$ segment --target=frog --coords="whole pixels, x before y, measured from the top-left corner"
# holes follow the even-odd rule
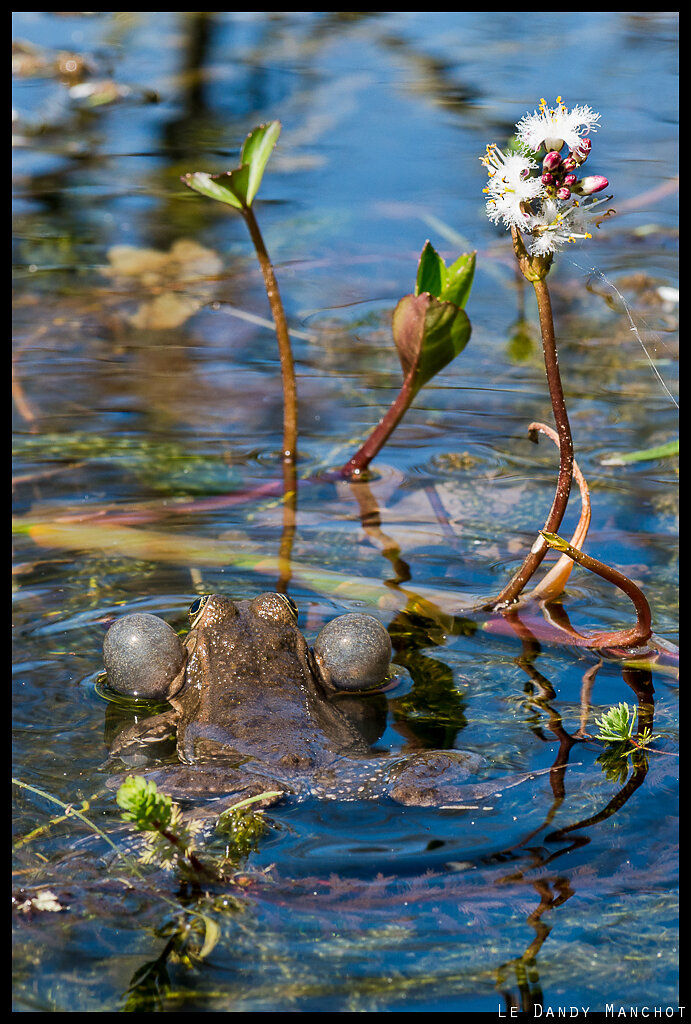
[[[127,763],[133,752],[174,734],[177,764],[143,772],[171,797],[191,801],[220,801],[227,807],[238,799],[261,796],[265,807],[284,799],[364,800],[388,798],[401,805],[465,808],[538,773],[526,773],[501,782],[467,782],[485,763],[475,752],[459,750],[423,750],[402,754],[372,751],[380,729],[371,727],[372,695],[380,694],[389,676],[392,648],[388,632],[376,617],[357,612],[345,613],[325,625],[311,648],[298,627],[298,607],[286,594],[266,592],[254,598],[236,601],[219,593],[197,598],[190,607],[190,630],[183,642],[166,622],[154,615],[133,615],[115,621],[105,638],[104,655],[109,686],[119,694],[167,702],[170,708],[122,731],[111,746],[110,755]]]

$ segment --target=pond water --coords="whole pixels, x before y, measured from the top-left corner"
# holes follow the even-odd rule
[[[592,171],[608,176],[616,210],[589,242],[567,247],[548,277],[576,456],[591,489],[593,518],[585,549],[637,580],[651,604],[655,635],[677,641],[677,458],[668,456],[614,465],[606,458],[666,444],[677,436],[677,17],[675,12],[488,13],[442,12],[17,12],[14,83],[14,616],[15,932],[15,1011],[125,1010],[434,1012],[678,1006],[678,686],[668,662],[634,668],[568,644],[540,642],[541,614],[536,609],[526,635],[463,610],[499,592],[542,528],[554,494],[558,455],[549,441],[531,444],[527,424],[552,420],[533,294],[517,285],[509,239],[484,216],[482,156],[489,141],[504,145],[521,115],[557,98],[601,111]],[[308,640],[337,613],[363,608],[389,627],[399,668],[377,752],[456,748],[482,754],[486,779],[568,765],[515,787],[477,811],[403,807],[388,800],[355,803],[285,802],[264,812],[268,828],[228,882],[201,896],[153,866],[136,878],[120,854],[139,850],[105,780],[123,766],[107,759],[112,710],[96,688],[106,627],[120,613],[150,610],[183,631],[189,604],[201,592],[253,596],[282,583],[297,603]],[[393,306],[415,286],[417,261],[426,238],[448,259],[477,249],[469,345],[420,395],[374,464],[370,484],[334,483],[327,475],[351,456],[396,396],[402,377],[389,326]],[[181,174],[234,167],[246,132],[271,118],[283,124],[256,206],[291,328],[299,397],[299,484],[288,571],[281,492],[281,378],[266,296],[242,217],[183,188]],[[616,629],[631,622],[631,605],[605,581],[576,567],[560,603],[576,630]],[[656,735],[652,751],[603,764],[603,744],[579,739],[605,710],[625,700]],[[562,532],[569,537],[579,515],[574,494]],[[65,816],[56,800],[82,808],[86,820]],[[208,851],[223,851],[224,837],[209,835]]]

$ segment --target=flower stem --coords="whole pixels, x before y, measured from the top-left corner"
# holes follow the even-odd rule
[[[292,351],[286,318],[275,274],[264,243],[258,224],[251,206],[246,206],[241,210],[252,239],[263,276],[266,292],[275,326],[278,343],[282,377],[284,410],[282,455],[284,462],[295,462],[297,455],[297,392]]]
[[[545,280],[549,267],[528,256],[518,231],[512,227],[515,252],[523,274],[534,286],[538,308],[546,373],[559,442],[560,464],[555,495],[544,528],[548,533],[557,533],[566,510],[572,482],[574,455],[572,438],[559,369],[553,318],[549,291]],[[495,606],[514,602],[539,566],[549,547],[540,535],[519,569],[491,604]]]

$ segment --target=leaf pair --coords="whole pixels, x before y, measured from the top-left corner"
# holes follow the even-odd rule
[[[407,295],[398,302],[393,315],[392,330],[405,378],[413,396],[464,349],[470,337],[471,324],[463,308],[470,294],[475,266],[475,253],[463,254],[448,268],[428,240],[424,245],[419,262],[415,293]]]
[[[249,209],[259,189],[266,165],[281,132],[281,122],[273,121],[255,128],[247,137],[242,148],[240,165],[233,170],[217,175],[201,172],[187,173],[182,179],[186,185],[203,195],[231,206],[241,211]]]
[[[416,297],[426,292],[443,302],[449,302],[464,309],[469,297],[472,285],[475,263],[475,253],[462,254],[449,268],[428,240],[424,246],[419,260],[415,292]]]

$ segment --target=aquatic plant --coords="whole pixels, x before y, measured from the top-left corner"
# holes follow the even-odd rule
[[[268,160],[280,135],[281,123],[277,120],[257,126],[249,133],[242,147],[239,167],[216,176],[201,171],[185,174],[182,179],[187,186],[203,195],[230,206],[242,214],[250,234],[261,270],[276,332],[281,367],[283,398],[283,432],[282,445],[283,475],[283,528],[279,559],[282,568],[276,586],[279,591],[286,592],[290,576],[290,559],[294,537],[297,507],[297,449],[298,427],[297,390],[292,350],[286,317],[276,277],[253,208],[253,202],[259,189]]]
[[[655,738],[652,734],[650,729],[646,728],[634,740],[634,732],[637,716],[637,708],[629,709],[627,702],[620,702],[616,707],[612,707],[604,714],[600,718],[596,718],[595,723],[598,727],[599,731],[595,738],[609,744],[629,744],[636,747],[642,748],[646,746]]]
[[[117,792],[116,799],[122,810],[122,818],[144,833],[145,849],[141,857],[142,863],[147,864],[154,863],[167,869],[174,867],[192,869],[194,876],[207,877],[209,872],[196,855],[194,845],[194,836],[201,826],[196,822],[183,825],[180,808],[169,796],[158,792],[156,784],[140,776],[130,776],[122,783]]]
[[[154,864],[167,870],[175,869],[184,877],[198,883],[212,878],[223,879],[229,866],[233,866],[254,847],[266,828],[262,813],[254,810],[253,804],[281,795],[278,791],[265,792],[237,802],[225,811],[220,820],[227,835],[228,844],[226,856],[202,863],[196,853],[195,837],[203,828],[204,822],[197,818],[184,818],[180,808],[168,795],[158,791],[156,783],[141,776],[129,776],[118,788],[116,799],[122,810],[122,818],[144,834],[144,848],[140,858],[143,864]]]
[[[232,207],[241,213],[248,228],[260,266],[277,336],[283,384],[284,420],[282,455],[285,462],[295,462],[297,451],[297,392],[292,351],[286,318],[276,277],[253,208],[253,202],[260,186],[267,163],[280,134],[282,124],[277,120],[257,126],[249,133],[242,147],[239,167],[216,175],[200,171],[185,174],[182,179],[185,184],[196,192]]]
[[[588,227],[613,212],[598,209],[612,196],[594,198],[609,185],[604,176],[581,173],[593,150],[590,135],[599,128],[600,114],[585,105],[568,109],[559,96],[553,109],[542,99],[538,110],[523,116],[516,124],[516,135],[506,152],[491,142],[481,160],[487,171],[486,210],[489,220],[510,230],[519,271],[534,287],[542,337],[544,361],[556,430],[553,436],[559,450],[559,469],[553,502],[543,528],[517,571],[486,608],[505,610],[516,602],[551,547],[557,547],[566,557],[548,577],[549,585],[537,588],[531,596],[548,599],[569,575],[568,560],[576,561],[613,583],[630,596],[636,606],[637,622],[633,629],[579,638],[586,646],[640,645],[651,636],[650,610],[643,594],[626,576],[587,555],[579,557],[589,521],[589,511],[570,546],[557,534],[566,510],[575,471],[574,447],[559,366],[554,322],[547,279],[554,255],[569,243],[592,237]],[[464,308],[471,292],[476,253],[461,254],[449,267],[428,240],[419,259],[415,291],[399,300],[392,317],[392,333],[405,377],[398,396],[361,447],[337,472],[344,478],[357,479],[384,445],[421,388],[467,346],[472,328]],[[273,315],[280,352],[284,393],[283,461],[290,464],[292,476],[284,476],[285,523],[281,551],[281,590],[287,586],[294,523],[296,482],[294,467],[297,448],[297,396],[289,333],[276,279],[252,208],[264,171],[282,128],[279,121],[257,126],[245,139],[238,168],[215,176],[204,171],[186,174],[182,180],[193,190],[237,209],[245,219],[257,253]]]
[[[428,240],[424,245],[419,261],[414,293],[404,296],[395,307],[392,322],[392,333],[401,363],[404,379],[400,392],[389,409],[364,443],[339,471],[343,477],[352,478],[361,474],[386,442],[402,418],[420,389],[464,349],[470,337],[471,325],[464,308],[471,291],[475,265],[475,252],[461,255],[449,267]]]
[[[600,115],[588,106],[577,106],[569,110],[559,96],[553,109],[542,99],[538,110],[519,119],[512,147],[503,152],[494,144],[489,144],[482,162],[488,173],[486,212],[491,222],[503,224],[511,233],[515,257],[522,275],[533,285],[537,303],[547,379],[558,438],[560,463],[554,499],[544,526],[518,570],[492,603],[492,607],[505,607],[515,602],[552,545],[575,560],[574,549],[557,537],[569,499],[574,465],[574,447],[560,372],[550,296],[546,280],[555,254],[567,244],[592,237],[588,227],[600,215],[598,207],[612,197],[593,198],[609,185],[602,175],[579,176],[593,149],[590,134],[598,130]],[[640,643],[650,635],[649,611],[644,596],[635,630],[627,632],[631,643]],[[582,564],[625,589],[636,603],[629,586],[635,586],[619,573],[594,570],[588,559],[578,559]],[[549,538],[557,538],[559,543],[551,544]]]

